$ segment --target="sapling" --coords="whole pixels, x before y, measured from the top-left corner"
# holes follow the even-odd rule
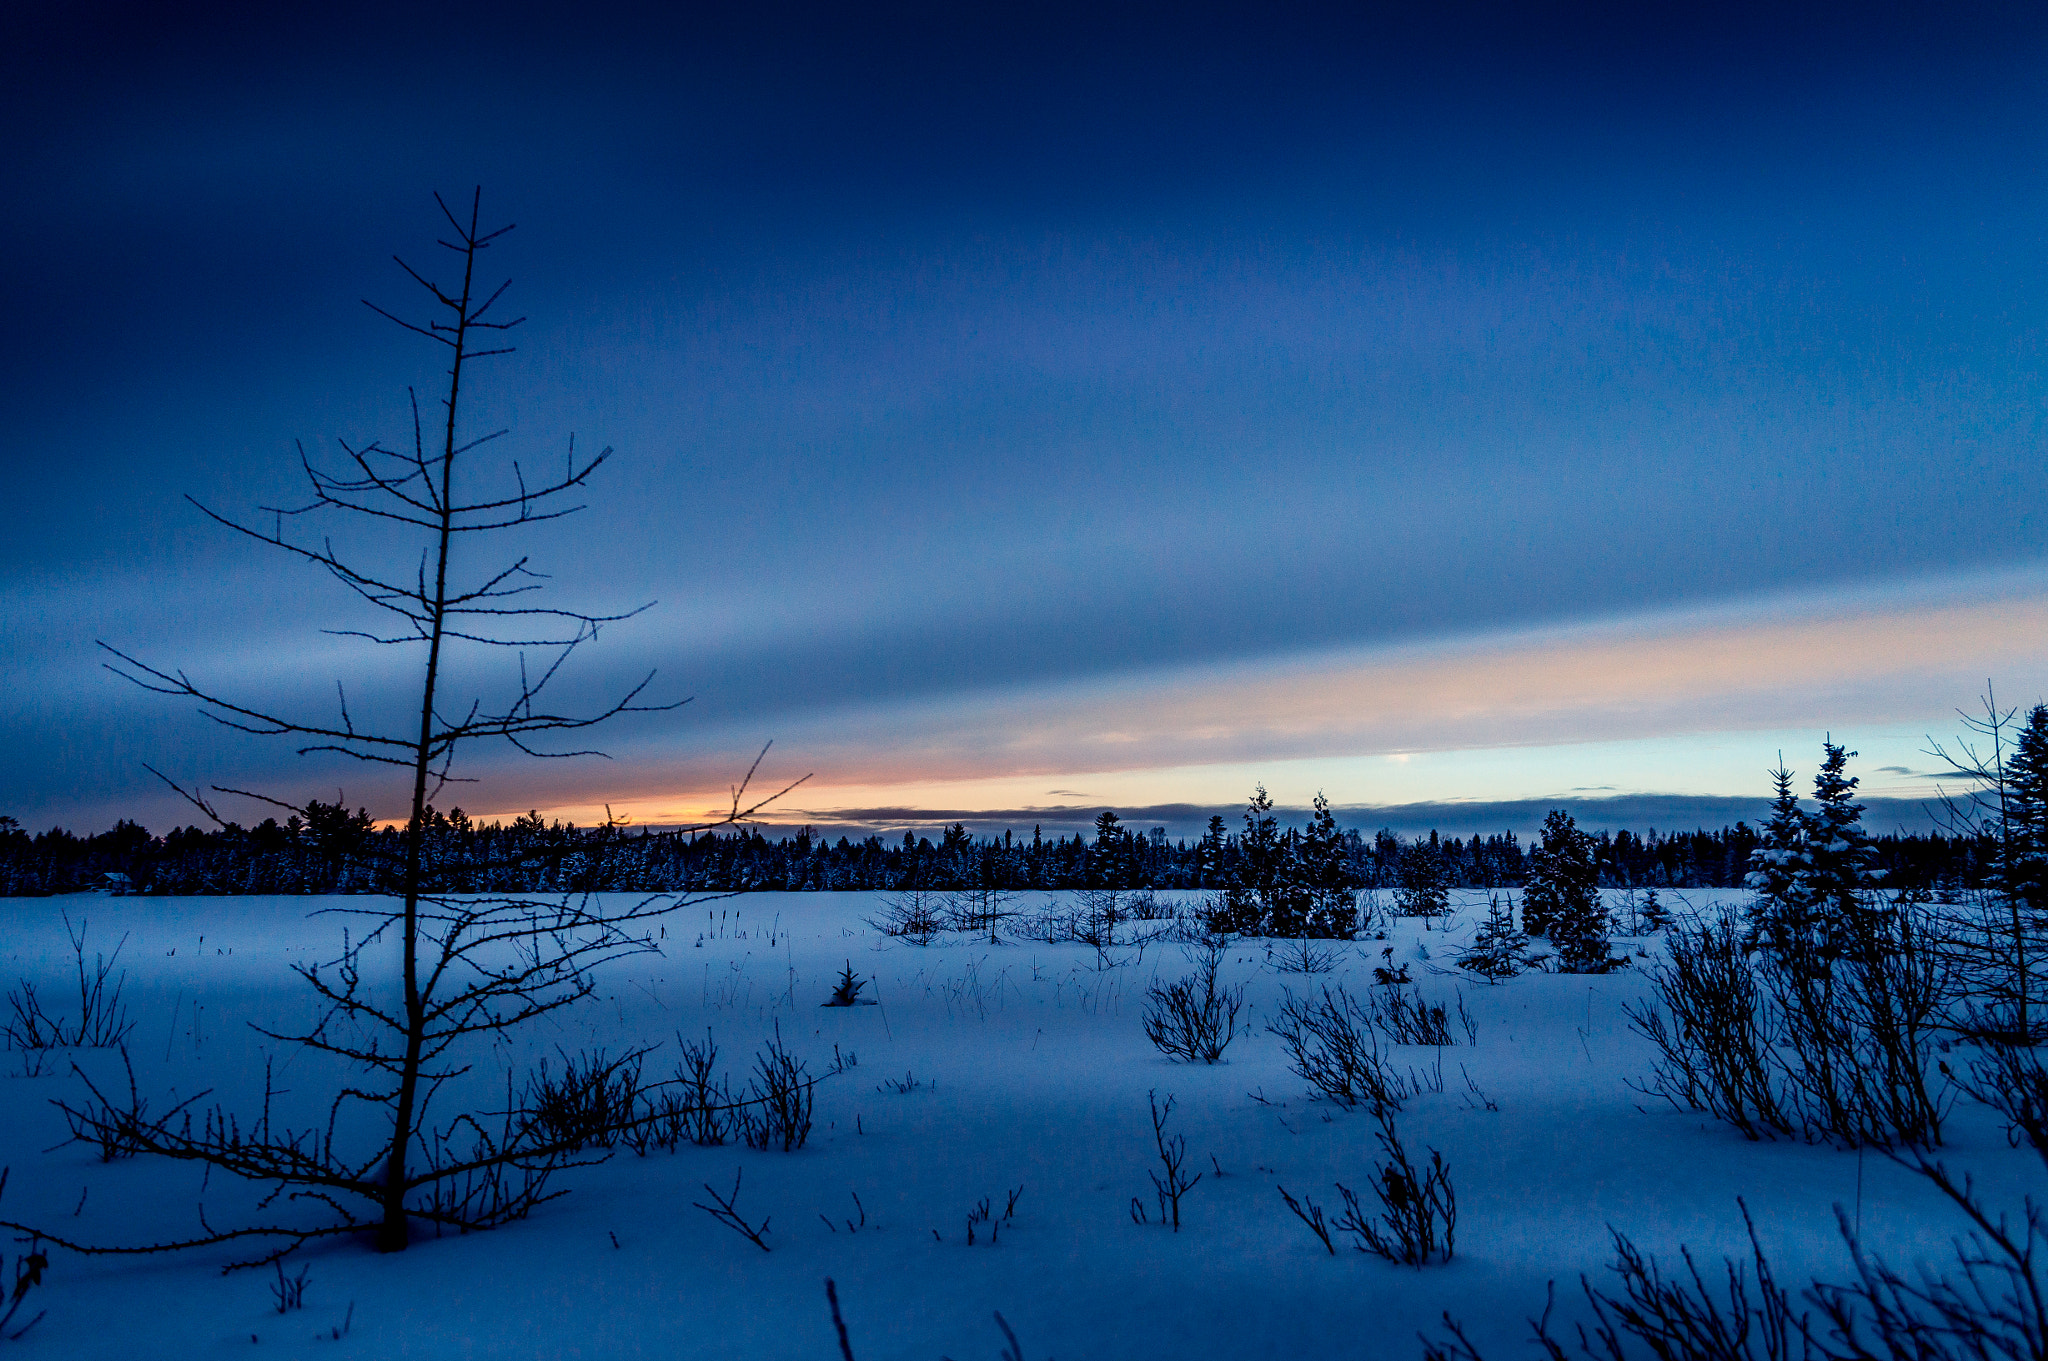
[[[2024,1144],[2032,1147],[2048,1164],[2048,1068],[2039,1049],[2008,1045],[1986,1044],[1984,1056],[1971,1065],[1969,1078],[1961,1083],[1972,1096],[1998,1113],[2005,1122],[2008,1142],[2017,1147]]]
[[[516,551],[490,564],[481,555],[506,536],[567,515],[609,453],[579,454],[571,441],[564,463],[544,474],[514,463],[491,484],[474,451],[505,433],[472,429],[466,382],[476,362],[511,352],[503,335],[521,321],[494,310],[510,283],[493,289],[477,272],[507,230],[481,227],[480,190],[465,218],[442,203],[454,278],[439,283],[399,262],[427,296],[428,315],[416,321],[374,309],[432,345],[448,366],[430,417],[415,398],[410,439],[392,445],[344,442],[333,465],[300,455],[307,499],[245,520],[199,507],[214,523],[336,580],[376,625],[337,632],[417,659],[398,718],[384,723],[338,688],[336,708],[325,713],[267,708],[109,647],[109,669],[149,691],[181,699],[230,730],[288,740],[302,752],[347,757],[404,779],[409,796],[403,831],[362,851],[376,859],[389,896],[352,898],[326,911],[360,923],[330,959],[293,965],[319,1008],[302,1028],[254,1026],[265,1038],[332,1057],[354,1070],[328,1090],[325,1116],[294,1127],[269,1108],[241,1112],[182,1103],[163,1114],[64,1106],[93,1138],[108,1127],[143,1154],[194,1163],[249,1184],[274,1220],[142,1245],[148,1251],[259,1242],[264,1263],[320,1236],[368,1236],[380,1251],[404,1251],[418,1227],[471,1232],[518,1220],[551,1196],[550,1176],[580,1160],[569,1143],[548,1140],[518,1112],[465,1108],[438,1116],[431,1106],[473,1064],[475,1051],[595,994],[594,972],[609,961],[656,949],[654,920],[680,904],[672,894],[617,903],[599,896],[620,825],[611,821],[560,849],[555,899],[460,891],[432,859],[433,800],[454,780],[457,755],[489,742],[550,759],[599,754],[573,745],[580,734],[621,715],[670,711],[684,701],[648,703],[651,674],[585,711],[556,706],[571,660],[607,626],[641,611],[595,613],[543,604],[534,594],[543,576]],[[464,657],[495,649],[510,662],[497,699],[455,694],[456,678],[476,674]],[[387,563],[349,556],[328,531],[287,532],[332,518],[366,529],[371,543],[394,548]],[[726,826],[762,806],[740,782]],[[225,827],[203,792],[172,787]],[[311,809],[218,786],[213,793],[257,798],[307,816]]]
[[[852,969],[849,959],[839,976],[833,991],[823,1005],[829,1007],[850,1007],[855,1005],[872,1004],[872,999],[864,999],[860,997],[861,990],[866,987],[869,980],[858,977]]]
[[[1649,886],[1646,890],[1639,906],[1639,926],[1642,934],[1654,934],[1669,929],[1674,923],[1675,919],[1669,908],[1660,900],[1655,886]]]
[[[869,924],[884,935],[904,939],[921,946],[930,944],[945,927],[945,896],[935,890],[918,887],[908,887],[881,897],[881,913],[869,920]]]
[[[1470,945],[1456,960],[1457,966],[1496,984],[1519,974],[1530,966],[1528,938],[1515,921],[1511,907],[1496,895],[1489,895],[1488,916],[1480,925]]]
[[[1163,1171],[1148,1172],[1154,1186],[1157,1199],[1160,1224],[1169,1225],[1176,1234],[1181,1226],[1181,1200],[1205,1175],[1198,1172],[1191,1178],[1185,1173],[1186,1144],[1184,1135],[1166,1136],[1166,1123],[1176,1104],[1176,1099],[1170,1094],[1162,1104],[1153,1093],[1148,1093],[1156,1151]],[[1136,1219],[1144,1223],[1143,1209],[1139,1207]]]

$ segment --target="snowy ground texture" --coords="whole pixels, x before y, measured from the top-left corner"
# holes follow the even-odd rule
[[[1108,969],[1090,947],[942,936],[927,948],[879,935],[873,894],[757,894],[684,910],[668,920],[664,951],[610,966],[597,999],[473,1057],[493,1083],[549,1054],[657,1043],[649,1076],[665,1075],[682,1037],[713,1032],[737,1080],[774,1027],[817,1074],[841,1052],[859,1063],[818,1086],[816,1133],[798,1153],[686,1146],[564,1173],[569,1194],[501,1231],[424,1241],[391,1257],[344,1239],[308,1247],[304,1310],[276,1313],[267,1272],[220,1273],[228,1250],[128,1259],[53,1254],[36,1329],[0,1353],[73,1358],[238,1354],[455,1358],[744,1357],[751,1361],[838,1356],[823,1287],[834,1277],[860,1361],[994,1358],[1005,1344],[991,1317],[1001,1311],[1030,1358],[1420,1356],[1418,1337],[1449,1308],[1491,1358],[1527,1357],[1527,1324],[1553,1278],[1568,1322],[1580,1273],[1605,1270],[1611,1225],[1662,1257],[1687,1244],[1708,1262],[1746,1249],[1737,1197],[1746,1200],[1783,1280],[1847,1276],[1833,1207],[1859,1215],[1866,1242],[1893,1259],[1942,1258],[1959,1216],[1926,1185],[1882,1159],[1791,1142],[1759,1144],[1635,1091],[1652,1059],[1622,1009],[1645,990],[1639,967],[1600,977],[1530,974],[1494,987],[1451,973],[1448,959],[1484,910],[1484,894],[1463,894],[1453,923],[1394,922],[1386,939],[1341,947],[1335,971],[1307,978],[1280,970],[1256,941],[1230,952],[1228,980],[1248,984],[1247,1032],[1215,1067],[1168,1062],[1142,1031],[1145,986],[1190,972],[1178,946],[1119,951]],[[90,921],[89,951],[122,939],[137,1078],[165,1102],[204,1088],[253,1112],[269,1054],[286,1103],[321,1112],[332,1075],[250,1031],[311,1016],[311,998],[288,964],[334,953],[341,924],[308,898],[73,898],[0,900],[0,990],[28,978],[53,1002],[75,992],[62,912]],[[1373,1117],[1312,1098],[1265,1027],[1283,993],[1337,982],[1363,992],[1388,946],[1434,1000],[1462,991],[1478,1043],[1401,1054],[1418,1069],[1442,1062],[1444,1092],[1411,1099],[1398,1123],[1411,1151],[1442,1150],[1459,1198],[1455,1261],[1414,1270],[1347,1249],[1331,1257],[1284,1205],[1276,1187],[1331,1202],[1338,1180],[1361,1190],[1372,1176]],[[134,1159],[107,1164],[67,1135],[48,1098],[78,1091],[69,1063],[118,1076],[118,1058],[81,1050],[28,1077],[17,1053],[0,1083],[0,1163],[13,1167],[0,1214],[109,1244],[177,1237],[234,1223],[247,1198],[189,1168]],[[2037,1156],[2008,1148],[1994,1119],[1963,1102],[1943,1157],[1974,1174],[1994,1207],[2041,1188]],[[1155,1160],[1147,1094],[1177,1098],[1172,1123],[1204,1177],[1185,1199],[1180,1233],[1132,1221]],[[741,1211],[771,1220],[766,1254],[692,1206],[744,1168]],[[1022,1186],[1014,1218],[994,1245],[963,1233],[970,1209]],[[848,960],[880,1006],[820,1007]]]

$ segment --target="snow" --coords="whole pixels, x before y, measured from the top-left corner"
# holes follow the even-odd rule
[[[822,1283],[835,1278],[857,1358],[996,1357],[1000,1310],[1030,1358],[1420,1356],[1416,1335],[1450,1308],[1490,1357],[1516,1357],[1552,1278],[1569,1318],[1580,1273],[1604,1270],[1610,1224],[1661,1257],[1686,1244],[1707,1261],[1747,1248],[1736,1198],[1746,1199],[1783,1280],[1847,1274],[1833,1207],[1843,1205],[1875,1249],[1897,1258],[1940,1257],[1959,1219],[1934,1192],[1881,1157],[1791,1143],[1761,1144],[1639,1092],[1651,1055],[1622,1010],[1645,991],[1641,968],[1595,977],[1533,974],[1494,987],[1450,972],[1450,958],[1485,915],[1484,893],[1459,893],[1452,925],[1394,922],[1388,939],[1343,947],[1337,971],[1307,979],[1276,970],[1258,941],[1231,950],[1225,979],[1246,984],[1250,1026],[1216,1067],[1168,1062],[1144,1039],[1143,989],[1191,969],[1178,946],[1120,950],[1107,970],[1089,947],[944,936],[926,948],[878,935],[874,894],[757,894],[682,910],[669,920],[663,951],[607,966],[596,999],[473,1055],[479,1101],[545,1054],[658,1043],[649,1072],[665,1076],[681,1037],[713,1032],[736,1079],[775,1027],[817,1074],[840,1049],[859,1065],[821,1083],[811,1144],[795,1154],[687,1146],[563,1173],[569,1195],[494,1233],[424,1240],[391,1257],[344,1238],[295,1254],[310,1270],[304,1311],[275,1313],[268,1272],[219,1273],[231,1250],[88,1259],[58,1250],[35,1304],[49,1314],[15,1349],[24,1357],[216,1356],[827,1358],[838,1354]],[[0,988],[30,979],[54,1003],[76,994],[61,912],[90,920],[89,951],[122,939],[137,1081],[158,1107],[208,1087],[232,1109],[254,1112],[269,1055],[284,1102],[303,1120],[323,1116],[333,1074],[248,1028],[296,1024],[314,1011],[290,964],[333,954],[343,922],[316,910],[362,900],[109,898],[0,899]],[[1264,1027],[1286,987],[1367,986],[1387,945],[1433,999],[1461,991],[1478,1024],[1477,1045],[1402,1051],[1403,1065],[1443,1065],[1444,1091],[1411,1099],[1398,1122],[1411,1153],[1442,1149],[1458,1194],[1457,1259],[1418,1271],[1344,1249],[1330,1257],[1281,1202],[1276,1186],[1326,1202],[1371,1176],[1373,1118],[1312,1099]],[[90,1241],[125,1244],[191,1234],[251,1212],[246,1195],[193,1169],[135,1159],[108,1164],[67,1136],[48,1099],[80,1091],[69,1065],[124,1083],[115,1055],[65,1051],[34,1077],[16,1052],[0,1085],[0,1162],[14,1169],[0,1213]],[[1967,1103],[1957,1109],[1945,1158],[1975,1174],[1995,1207],[2038,1188],[2041,1164]],[[1184,1201],[1182,1232],[1132,1222],[1130,1199],[1152,1200],[1148,1091],[1178,1099],[1171,1123],[1204,1176]],[[742,1171],[741,1212],[771,1220],[766,1254],[692,1206]],[[1024,1187],[997,1244],[964,1241],[968,1210]],[[880,1006],[819,1007],[848,959]],[[1686,893],[1695,910],[1741,894]]]

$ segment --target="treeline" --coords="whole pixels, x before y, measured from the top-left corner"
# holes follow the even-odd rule
[[[694,833],[576,826],[530,814],[507,823],[476,823],[459,809],[430,813],[426,851],[431,883],[445,892],[688,891],[1145,888],[1222,890],[1279,873],[1305,855],[1316,858],[1319,875],[1347,888],[1397,889],[1422,871],[1454,888],[1520,887],[1531,876],[1530,850],[1512,832],[1466,838],[1343,829],[1330,841],[1313,841],[1313,827],[1278,829],[1262,789],[1238,832],[1215,816],[1202,838],[1170,840],[1162,828],[1130,828],[1106,810],[1089,834],[976,837],[958,823],[932,837],[906,832],[901,839],[821,837],[808,828],[771,837],[757,828]],[[157,837],[129,820],[97,835],[79,836],[59,828],[33,835],[0,815],[0,896],[32,896],[113,887],[128,892],[183,895],[384,893],[400,881],[402,833],[375,828],[367,812],[314,802],[284,821],[206,829],[191,825]],[[1760,840],[1758,831],[1740,822],[1719,830],[1591,833],[1589,847],[1600,885],[1611,887],[1740,887]],[[1869,838],[1871,864],[1891,887],[1976,887],[1997,858],[1989,836],[1929,834]]]

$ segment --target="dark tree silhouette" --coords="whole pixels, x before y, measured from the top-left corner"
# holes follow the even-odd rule
[[[417,721],[389,729],[360,721],[341,688],[335,715],[323,720],[272,712],[110,647],[112,671],[152,691],[195,702],[204,715],[235,731],[290,739],[302,753],[334,753],[410,776],[410,808],[392,897],[338,910],[359,920],[336,958],[296,969],[325,1006],[311,1029],[260,1033],[339,1058],[362,1075],[341,1086],[321,1127],[291,1128],[271,1120],[269,1094],[257,1119],[182,1104],[156,1115],[137,1094],[64,1106],[75,1132],[136,1151],[209,1165],[270,1189],[265,1205],[319,1207],[313,1220],[252,1226],[129,1250],[149,1251],[244,1239],[270,1243],[266,1261],[315,1236],[370,1230],[380,1251],[403,1250],[415,1220],[441,1228],[484,1229],[521,1216],[546,1197],[549,1175],[573,1161],[586,1138],[565,1139],[508,1100],[503,1112],[464,1111],[438,1124],[428,1110],[436,1091],[468,1069],[461,1048],[588,997],[597,965],[654,948],[646,923],[683,904],[673,896],[646,896],[621,906],[584,891],[550,898],[457,896],[440,890],[424,851],[436,796],[452,781],[457,751],[493,739],[541,759],[597,755],[573,737],[619,715],[668,711],[683,703],[646,701],[651,672],[610,702],[582,712],[556,705],[550,690],[573,655],[609,625],[649,607],[596,615],[535,600],[544,578],[520,555],[472,575],[455,548],[577,512],[575,497],[612,451],[579,458],[572,439],[559,473],[534,479],[516,460],[496,479],[471,467],[473,453],[507,432],[469,435],[462,422],[471,362],[511,353],[503,335],[521,322],[494,312],[510,283],[486,290],[478,275],[483,255],[512,228],[480,229],[480,190],[465,221],[439,199],[460,281],[447,287],[398,260],[429,297],[428,317],[412,321],[367,301],[374,311],[445,350],[448,361],[443,409],[425,422],[414,394],[411,448],[343,444],[340,473],[299,456],[311,495],[303,506],[265,508],[269,527],[198,507],[215,522],[325,571],[388,622],[382,628],[333,630],[378,647],[420,649]],[[329,514],[418,538],[418,563],[392,571],[344,557],[331,537],[287,533]],[[459,647],[516,651],[514,679],[501,703],[448,695],[449,657]],[[364,1147],[346,1147],[336,1115],[353,1103],[381,1108],[388,1117]],[[367,981],[367,947],[395,940],[399,960],[397,985]],[[738,822],[780,795],[749,801],[750,770],[717,825]],[[215,786],[214,793],[241,794],[292,809],[312,825],[327,811]],[[211,802],[160,775],[217,822]],[[574,847],[579,857],[602,853],[603,837]]]

